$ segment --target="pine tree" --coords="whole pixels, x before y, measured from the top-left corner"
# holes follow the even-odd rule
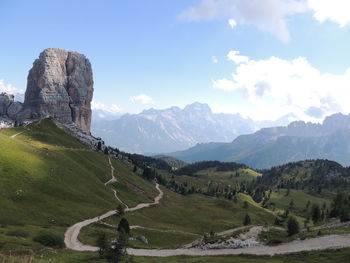
[[[289,204],[289,209],[291,210],[294,206],[294,201],[292,198]]]
[[[119,223],[118,226],[117,231],[121,233],[129,234],[130,232],[130,227],[128,222],[127,219],[123,218],[122,218]]]
[[[104,258],[105,257],[108,250],[110,248],[109,243],[107,237],[105,233],[101,233],[97,241],[97,246],[99,247],[99,251],[100,258]]]
[[[320,220],[321,216],[320,207],[316,204],[315,203],[312,207],[311,212],[311,217],[314,223],[316,223]]]
[[[289,236],[291,236],[298,233],[300,229],[298,221],[293,217],[289,217],[288,221],[287,222],[287,232]]]
[[[243,208],[246,208],[244,209],[248,208],[248,202],[246,201],[244,201],[243,206]]]
[[[250,225],[251,224],[251,220],[249,215],[247,214],[246,213],[243,223],[243,225],[247,226],[245,225]]]

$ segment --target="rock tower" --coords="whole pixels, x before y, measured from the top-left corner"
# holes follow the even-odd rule
[[[38,119],[45,117],[51,117],[63,123],[75,123],[81,131],[90,135],[91,115],[91,102],[93,94],[93,76],[90,62],[84,55],[77,53],[55,48],[49,48],[44,50],[34,62],[32,67],[29,72],[28,77],[24,103],[14,102],[13,96],[5,93],[0,94],[0,118],[3,120],[16,121],[20,123],[27,120]]]

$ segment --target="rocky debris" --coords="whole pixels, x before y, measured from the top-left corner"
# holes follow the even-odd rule
[[[91,65],[89,61],[84,55],[77,53],[55,48],[50,48],[44,50],[35,61],[32,68],[29,72],[25,97],[24,105],[26,109],[30,109],[32,118],[40,118],[49,116],[64,123],[75,123],[84,133],[90,133],[91,115],[91,102],[93,94],[93,81]]]
[[[231,239],[220,242],[218,242],[211,244],[210,243],[208,244],[201,245],[200,248],[205,249],[214,249],[233,248],[239,248],[254,247],[260,245],[260,243],[253,238],[249,238],[251,239],[242,240],[236,239]]]
[[[141,236],[137,237],[138,240],[147,245],[149,244],[149,243],[148,239],[144,236]]]
[[[214,242],[205,242],[205,239],[202,240],[202,243],[197,246],[198,248],[205,249],[213,249],[236,248],[244,248],[251,247],[260,246],[260,244],[257,240],[259,234],[263,231],[268,231],[268,229],[260,226],[253,226],[255,227],[251,227],[248,231],[240,233],[239,235],[234,235],[234,234],[227,238],[223,237],[219,239]],[[225,231],[221,233],[225,233],[227,231]]]
[[[99,150],[104,152],[107,147],[104,142],[101,138],[97,138],[93,136],[82,131],[78,125],[74,123],[63,123],[59,121],[56,120],[55,123],[59,128],[63,129],[71,134],[83,143],[93,150],[97,151]]]
[[[6,118],[0,117],[0,129],[9,128],[14,127],[14,121]]]

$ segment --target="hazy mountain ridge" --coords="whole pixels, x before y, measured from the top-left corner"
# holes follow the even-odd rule
[[[169,155],[190,162],[205,160],[234,161],[243,163],[255,168],[266,168],[284,163],[306,159],[315,159],[320,158],[334,160],[344,165],[350,165],[350,115],[344,115],[339,113],[327,117],[322,124],[308,123],[301,121],[293,122],[285,127],[264,128],[250,135],[242,135],[237,138],[231,143],[220,143],[200,144],[185,151],[173,153]]]
[[[151,109],[145,110],[139,114],[126,114],[116,120],[108,121],[100,121],[94,124],[92,131],[97,136],[103,137],[106,142],[123,150],[134,152],[166,152],[182,150],[195,145],[199,142],[205,142],[218,141],[229,142],[241,134],[250,133],[256,130],[255,124],[251,119],[245,118],[238,114],[213,114],[208,104],[194,103],[187,106],[183,109],[176,107],[160,110]]]
[[[93,121],[92,133],[97,136],[101,137],[109,144],[119,148],[124,151],[142,153],[163,153],[184,150],[199,143],[220,142],[230,142],[240,135],[253,133],[260,128],[276,125],[285,125],[289,123],[291,118],[295,119],[294,115],[286,115],[275,121],[260,121],[256,122],[249,118],[244,118],[239,114],[213,113],[210,107],[206,104],[195,102],[182,109],[178,107],[173,107],[161,110],[153,109],[149,109],[137,114],[126,114],[115,120],[104,120]]]

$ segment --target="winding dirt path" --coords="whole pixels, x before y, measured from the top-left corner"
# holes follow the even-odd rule
[[[181,255],[198,256],[231,255],[245,254],[258,255],[267,255],[286,254],[295,252],[341,248],[350,247],[350,234],[344,235],[332,235],[324,236],[303,240],[298,240],[276,246],[257,245],[252,247],[231,249],[210,249],[190,248],[168,249],[138,249],[128,248],[127,253],[131,255],[140,256],[162,257],[177,256]],[[81,251],[98,251],[98,247],[83,244],[77,239],[82,228],[96,222],[100,222],[104,219],[118,213],[118,210],[111,210],[102,215],[79,222],[68,228],[66,232],[64,241],[67,248],[72,250]],[[160,188],[159,184],[155,184],[159,194],[154,198],[154,202],[150,203],[141,203],[134,207],[130,208],[118,198],[116,191],[112,189],[117,200],[126,206],[125,212],[129,212],[134,211],[159,204],[159,202],[163,197],[164,193]],[[114,178],[114,169],[109,158],[109,162],[111,167],[112,179],[108,181],[105,185]],[[230,234],[237,228],[219,233],[222,235]],[[134,226],[134,228],[146,228],[138,226]]]
[[[98,247],[87,245],[82,244],[78,239],[79,234],[82,228],[91,224],[102,220],[118,213],[118,210],[111,210],[102,215],[89,219],[79,222],[68,228],[66,232],[65,231],[65,236],[64,241],[67,248],[72,250],[79,251],[98,251]],[[159,193],[154,199],[154,202],[150,203],[141,203],[134,207],[130,208],[118,198],[115,190],[113,189],[115,197],[123,204],[127,207],[124,212],[134,211],[155,205],[159,204],[159,202],[163,197],[164,194],[159,185],[157,182],[156,187]],[[109,182],[114,178],[116,180],[114,176],[114,171],[115,169],[112,164],[109,158],[109,163],[111,167],[112,178]]]

